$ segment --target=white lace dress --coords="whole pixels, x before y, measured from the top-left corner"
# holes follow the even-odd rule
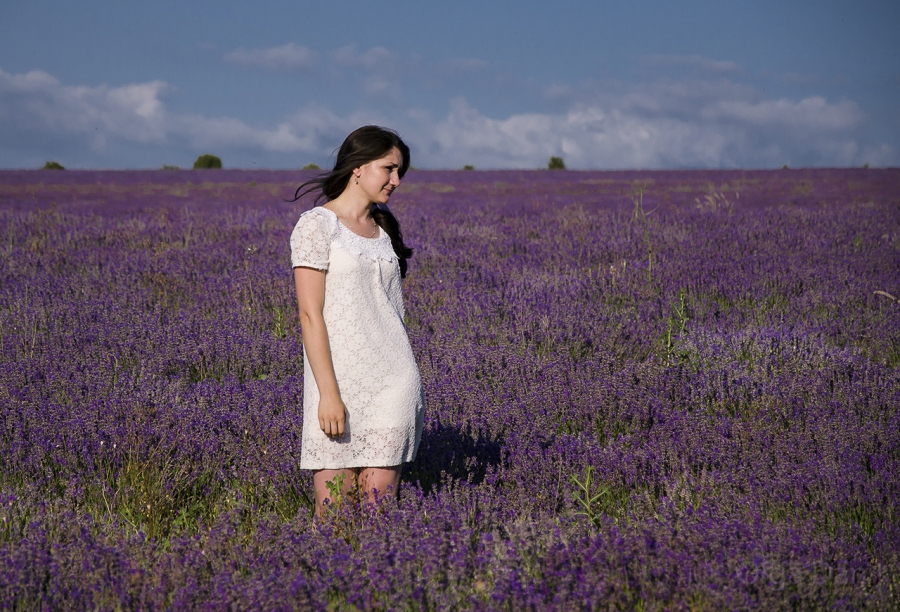
[[[318,419],[319,392],[307,358],[304,353],[303,423],[300,468],[305,469],[333,469],[349,467],[381,467],[394,466],[414,459],[420,440],[423,423],[424,399],[420,376],[406,332],[398,259],[393,250],[389,236],[379,228],[379,237],[365,238],[347,229],[329,209],[317,207],[302,214],[290,237],[292,265],[326,270],[323,313],[339,392],[348,412],[344,436],[331,439],[321,430]]]

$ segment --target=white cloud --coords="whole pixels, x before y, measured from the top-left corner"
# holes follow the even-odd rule
[[[562,155],[571,168],[770,167],[800,159],[811,159],[816,163],[839,165],[858,164],[859,148],[853,130],[863,119],[863,113],[854,102],[831,103],[817,96],[800,100],[758,100],[748,88],[707,87],[701,91],[679,84],[663,84],[571,104],[566,112],[554,114],[522,113],[496,119],[487,117],[460,98],[453,100],[447,117],[433,125],[421,146],[427,157],[426,164],[450,167],[472,164],[482,167],[542,167],[550,155]],[[884,150],[872,152],[871,159],[885,159],[890,154]]]
[[[18,123],[19,129],[30,127],[40,131],[60,130],[69,133],[91,134],[95,146],[102,146],[105,135],[111,133],[137,143],[159,142],[164,136],[162,126],[164,115],[161,95],[170,88],[161,80],[115,87],[104,85],[94,87],[84,86],[65,86],[49,74],[39,71],[34,71],[21,75],[8,74],[0,68],[0,117]]]
[[[785,99],[752,102],[744,100],[723,100],[714,102],[702,109],[703,116],[712,119],[725,119],[755,126],[782,126],[793,129],[802,128],[833,130],[842,130],[851,128],[863,118],[862,110],[854,102],[844,101],[833,105],[820,96],[804,98],[798,102]]]
[[[308,71],[314,68],[318,59],[318,53],[308,47],[295,45],[291,42],[282,46],[263,49],[257,49],[247,50],[242,47],[226,55],[225,60],[230,63],[243,66],[254,67],[260,67],[271,70],[292,71]]]
[[[329,155],[346,134],[365,123],[385,123],[387,119],[375,113],[352,113],[343,117],[324,107],[308,106],[270,126],[252,126],[238,118],[175,113],[166,107],[163,94],[173,89],[165,83],[158,81],[114,87],[103,85],[94,87],[65,85],[49,74],[38,71],[16,75],[0,71],[0,167],[15,167],[54,155],[60,150],[72,151],[69,156],[107,160],[100,163],[107,167],[134,165],[116,156],[123,150],[135,152],[147,145],[185,152],[184,157],[190,158],[200,152],[212,150],[226,159],[234,159],[242,155],[287,154],[288,163],[300,154],[317,158]]]
[[[183,138],[193,147],[199,149],[225,149],[232,148],[280,153],[304,153],[313,154],[330,153],[350,131],[367,122],[365,117],[356,114],[343,118],[323,107],[310,106],[297,112],[271,128],[255,128],[233,118],[207,118],[200,116],[179,116],[172,119],[173,131]]]
[[[17,166],[24,152],[38,159],[63,146],[84,158],[99,159],[109,167],[133,166],[122,154],[135,154],[151,146],[186,152],[185,157],[212,150],[238,167],[247,159],[285,160],[280,164],[325,159],[351,130],[368,122],[396,127],[412,147],[416,166],[453,168],[472,163],[480,168],[534,168],[544,166],[551,155],[561,155],[570,168],[760,167],[824,165],[898,164],[898,152],[888,143],[867,141],[862,135],[866,117],[860,106],[849,100],[834,102],[817,95],[797,100],[768,98],[754,88],[727,81],[661,81],[640,85],[589,89],[569,86],[553,86],[566,97],[557,112],[522,112],[491,117],[460,95],[451,100],[448,108],[406,107],[393,100],[341,115],[324,106],[308,105],[267,125],[252,125],[237,117],[213,117],[172,111],[164,101],[174,88],[161,81],[114,86],[65,85],[43,71],[12,75],[0,69],[0,166]],[[345,60],[360,65],[377,60],[382,51],[355,52],[345,48]],[[379,85],[377,80],[361,87]]]

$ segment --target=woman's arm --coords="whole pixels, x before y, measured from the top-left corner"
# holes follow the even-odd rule
[[[323,312],[325,293],[325,271],[306,267],[294,267],[294,274],[304,350],[312,371],[320,396],[318,415],[320,426],[325,434],[331,436],[341,436],[344,432],[346,417],[346,408],[340,396],[333,365]]]

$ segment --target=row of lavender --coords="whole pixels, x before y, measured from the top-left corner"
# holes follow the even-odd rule
[[[900,413],[900,251],[900,172],[893,170],[787,170],[771,172],[411,172],[392,204],[416,253],[405,286],[411,336],[426,387],[428,421],[418,459],[406,469],[400,502],[373,511],[346,506],[322,524],[310,521],[311,477],[297,469],[301,428],[302,355],[285,242],[303,205],[284,202],[301,176],[282,172],[3,172],[0,179],[0,591],[3,607],[150,608],[180,607],[570,609],[896,608],[900,594]]]

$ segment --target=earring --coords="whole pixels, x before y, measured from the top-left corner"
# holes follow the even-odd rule
[[[355,184],[358,185],[359,181],[358,182],[358,177],[355,177]]]

